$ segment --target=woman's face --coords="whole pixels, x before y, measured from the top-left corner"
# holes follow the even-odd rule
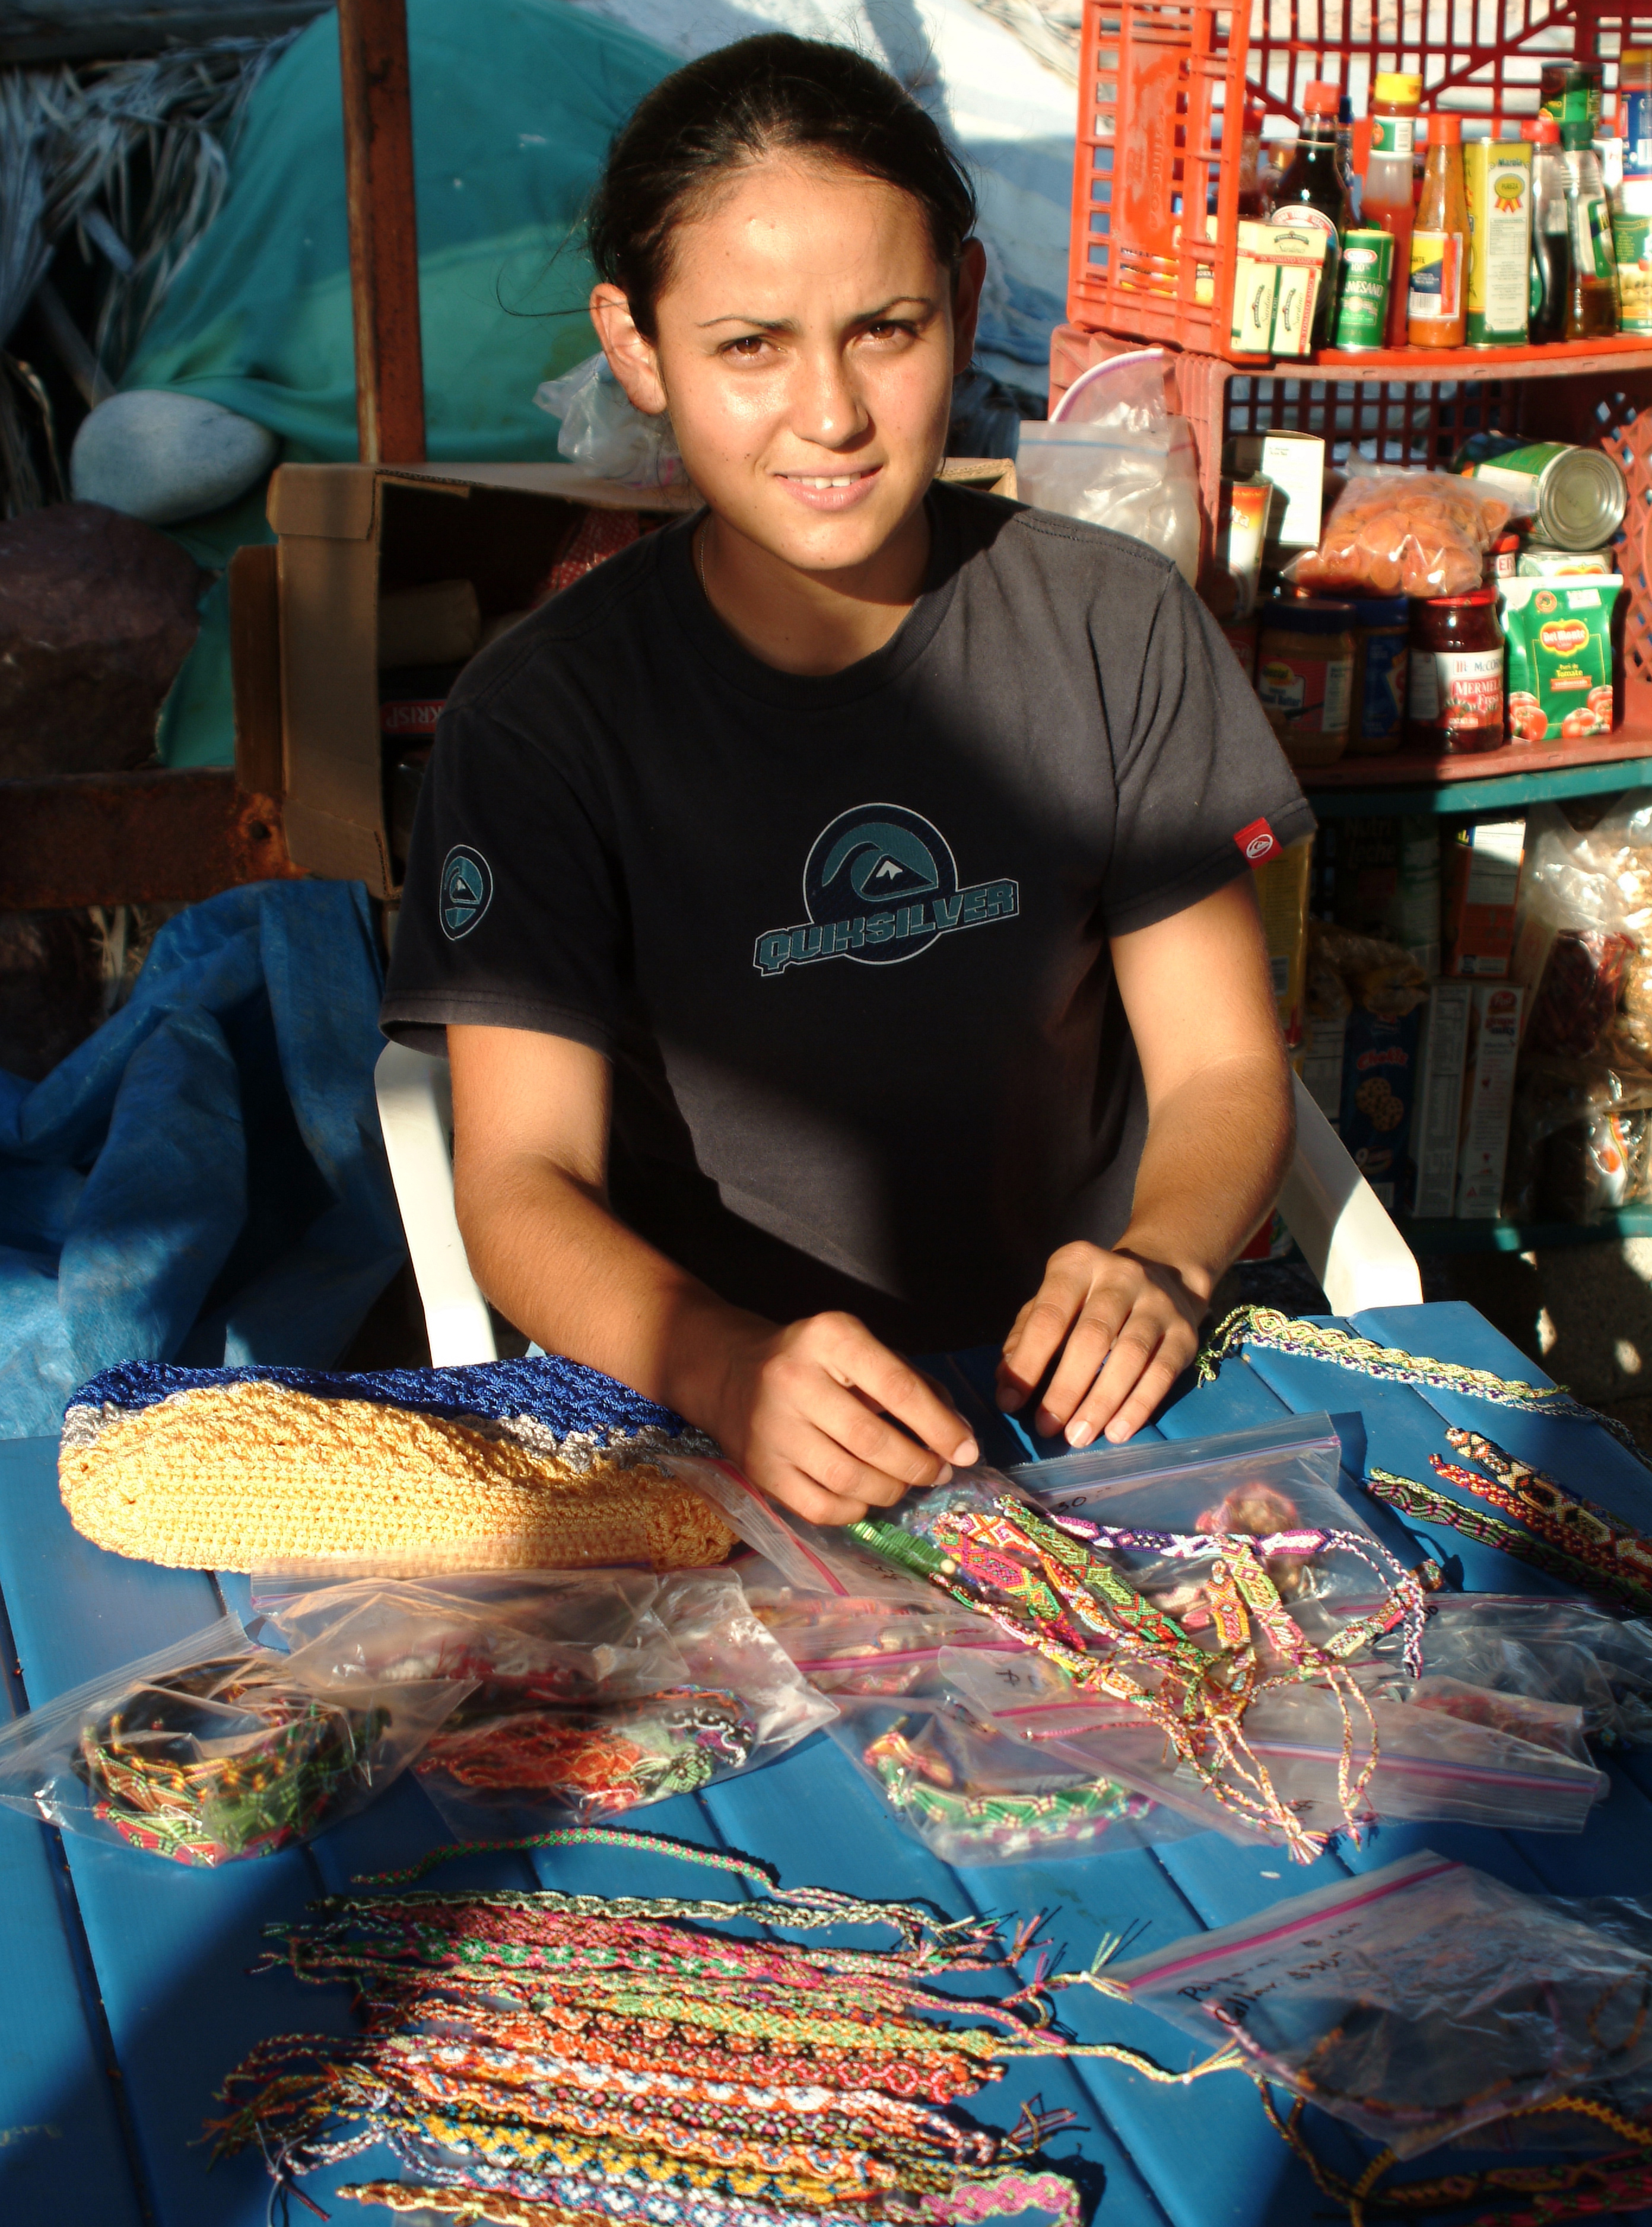
[[[956,291],[935,258],[924,211],[907,193],[835,163],[781,154],[735,174],[701,214],[676,229],[671,276],[657,303],[654,343],[635,332],[617,288],[598,286],[592,308],[612,364],[634,402],[651,413],[667,408],[689,476],[720,518],[790,567],[826,573],[867,564],[914,512],[944,455],[954,375],[969,362],[983,256],[973,242]]]

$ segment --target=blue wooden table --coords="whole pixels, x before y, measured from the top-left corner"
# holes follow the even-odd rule
[[[201,2134],[222,2075],[255,2041],[286,2031],[344,2031],[349,2011],[338,1990],[300,1988],[285,1972],[249,1977],[266,1921],[297,1916],[309,1899],[442,1845],[439,1821],[409,1780],[305,1850],[204,1873],[53,1831],[0,1811],[0,2224],[15,2227],[265,2227],[270,2186],[256,2157],[208,2166]],[[817,1736],[766,1769],[654,1808],[634,1822],[678,1839],[751,1852],[777,1865],[787,1884],[819,1883],[877,1898],[926,1897],[953,1911],[1045,1912],[1063,1965],[1089,1962],[1102,1932],[1145,1925],[1142,1948],[1235,1920],[1274,1901],[1430,1845],[1533,1892],[1582,1895],[1652,1892],[1652,1754],[1611,1761],[1612,1791],[1579,1837],[1396,1825],[1299,1868],[1278,1850],[1206,1834],[1159,1848],[1049,1863],[949,1872],[896,1829],[829,1741]],[[1104,2227],[1291,2227],[1336,2215],[1264,2119],[1250,2082],[1236,2074],[1168,2090],[1100,2062],[1023,2071],[978,2098],[985,2121],[1006,2127],[1034,2089],[1080,2121],[1049,2145],[1098,2198]],[[0,1639],[10,1707],[20,1710],[202,1627],[227,1606],[250,1611],[245,1579],[164,1570],[104,1554],[72,1531],[57,1497],[54,1443],[0,1445]],[[1176,1440],[1325,1409],[1343,1434],[1347,1483],[1368,1462],[1420,1478],[1448,1421],[1475,1426],[1600,1502],[1652,1528],[1652,1477],[1602,1428],[1374,1382],[1333,1366],[1256,1350],[1170,1407],[1155,1434]],[[706,1874],[662,1860],[576,1850],[456,1861],[430,1884],[704,1893]],[[1469,1307],[1451,1304],[1361,1315],[1351,1326],[1387,1343],[1533,1379],[1534,1367]],[[1073,2014],[1087,2038],[1121,2040],[1180,2068],[1198,2052],[1151,2015],[1085,1994]],[[1499,1554],[1445,1536],[1427,1543],[1441,1557],[1458,1553],[1470,1591],[1556,1592],[1560,1586]],[[991,1461],[1026,1458],[989,1404],[990,1376],[967,1358],[947,1365]],[[390,2216],[329,2201],[338,2183],[397,2174],[389,2154],[377,2151],[302,2184],[333,2217],[367,2223]],[[1314,2140],[1344,2171],[1362,2154],[1315,2114]],[[1366,1515],[1415,1561],[1420,1553],[1368,1498]]]

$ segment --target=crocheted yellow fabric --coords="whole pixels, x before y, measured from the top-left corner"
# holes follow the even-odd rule
[[[60,1455],[61,1493],[75,1528],[101,1547],[169,1566],[240,1571],[316,1554],[405,1554],[462,1548],[469,1567],[583,1567],[648,1562],[660,1570],[704,1567],[724,1560],[736,1541],[721,1516],[699,1494],[645,1460],[592,1457],[583,1469],[501,1432],[472,1428],[437,1415],[367,1401],[317,1398],[282,1385],[249,1381],[185,1391],[137,1411],[104,1408],[96,1433],[67,1434]]]

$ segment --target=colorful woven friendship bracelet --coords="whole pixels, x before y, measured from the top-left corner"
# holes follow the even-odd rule
[[[1630,1427],[1579,1402],[1561,1387],[1534,1385],[1524,1380],[1502,1378],[1493,1372],[1387,1347],[1331,1324],[1318,1324],[1266,1306],[1245,1305],[1233,1311],[1214,1331],[1196,1359],[1196,1376],[1200,1385],[1214,1380],[1222,1362],[1247,1344],[1311,1360],[1328,1362],[1377,1380],[1462,1394],[1542,1416],[1591,1422],[1609,1431],[1640,1459],[1640,1449]]]
[[[1305,1829],[1243,1737],[1243,1716],[1257,1698],[1285,1685],[1317,1682],[1335,1696],[1343,1727],[1336,1785],[1345,1828],[1358,1836],[1358,1806],[1378,1761],[1375,1727],[1367,1700],[1340,1661],[1380,1631],[1404,1624],[1407,1666],[1419,1663],[1424,1604],[1419,1583],[1379,1546],[1336,1533],[1327,1536],[1393,1579],[1387,1601],[1324,1647],[1310,1643],[1285,1607],[1252,1537],[1234,1533],[1197,1534],[1201,1554],[1215,1542],[1204,1598],[1220,1646],[1213,1653],[1138,1592],[1083,1537],[1097,1527],[1049,1516],[1005,1493],[986,1509],[947,1501],[922,1535],[871,1516],[848,1528],[875,1552],[996,1622],[1019,1643],[1051,1660],[1081,1688],[1107,1692],[1150,1720],[1211,1797],[1242,1822],[1281,1837],[1296,1860],[1309,1860],[1323,1850],[1328,1836]],[[1364,1718],[1368,1751],[1356,1768],[1353,1710]],[[1266,1671],[1256,1634],[1282,1669]]]

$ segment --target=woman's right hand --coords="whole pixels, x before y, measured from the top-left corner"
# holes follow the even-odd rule
[[[720,1325],[721,1382],[699,1406],[721,1447],[759,1488],[813,1523],[839,1526],[897,1503],[909,1490],[948,1480],[954,1466],[977,1462],[979,1450],[966,1424],[929,1381],[880,1343],[855,1318],[832,1311],[777,1328],[747,1317],[731,1336],[726,1320]]]

